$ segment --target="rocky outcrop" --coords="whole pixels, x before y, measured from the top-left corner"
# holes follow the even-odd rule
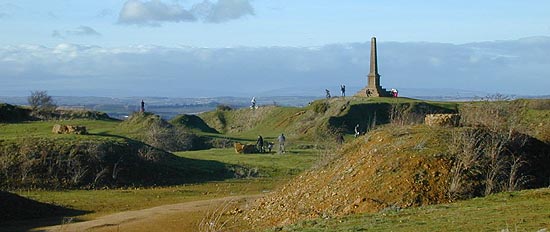
[[[235,152],[237,153],[244,154],[248,154],[255,153],[256,151],[255,145],[251,144],[242,144],[238,142],[234,143]]]
[[[80,135],[87,134],[87,130],[85,126],[64,125],[57,124],[55,124],[52,129],[52,133],[61,134],[76,134]]]
[[[459,125],[460,117],[458,114],[427,114],[425,117],[424,121],[426,125],[433,126],[457,127]]]

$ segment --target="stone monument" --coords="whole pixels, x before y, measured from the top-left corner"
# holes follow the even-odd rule
[[[357,93],[356,96],[373,97],[391,97],[391,93],[385,89],[381,87],[380,82],[380,76],[378,72],[377,55],[376,38],[372,36],[371,41],[370,67],[370,72],[368,75],[368,85]]]

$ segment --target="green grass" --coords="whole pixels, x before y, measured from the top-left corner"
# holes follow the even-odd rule
[[[225,181],[164,187],[148,188],[135,188],[115,189],[93,190],[77,190],[55,191],[43,190],[21,191],[13,192],[19,195],[33,199],[42,202],[90,212],[91,213],[76,217],[78,219],[87,220],[99,217],[100,216],[124,211],[144,209],[162,205],[180,203],[217,198],[234,195],[258,194],[270,191],[279,183],[275,180],[267,179],[253,179],[239,180],[234,179]]]
[[[8,123],[0,123],[0,139],[18,138],[22,137],[39,136],[56,136],[52,132],[53,125],[58,124],[80,125],[85,126],[91,135],[118,135],[123,136],[126,135],[117,131],[117,126],[121,122],[109,120],[61,120],[59,121],[34,121],[30,122]]]
[[[278,178],[291,176],[299,173],[310,167],[318,158],[316,151],[299,149],[288,150],[285,154],[281,155],[273,153],[269,154],[236,154],[233,148],[228,149],[214,149],[197,151],[177,152],[176,155],[187,158],[195,159],[219,161],[219,162],[247,167],[251,169],[257,169],[259,176],[264,177]]]
[[[526,190],[518,192],[509,192],[501,193],[482,198],[476,198],[449,204],[444,204],[400,210],[394,209],[383,210],[379,213],[352,215],[340,218],[309,220],[285,227],[271,229],[271,231],[507,231],[537,231],[541,229],[550,229],[550,188],[533,190]]]

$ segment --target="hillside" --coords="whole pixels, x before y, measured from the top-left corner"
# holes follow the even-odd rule
[[[3,189],[36,188],[56,189],[61,188],[94,188],[137,185],[161,185],[186,183],[209,180],[218,180],[234,177],[234,171],[238,165],[228,165],[213,161],[206,161],[179,157],[167,152],[165,145],[173,145],[165,141],[176,141],[180,149],[193,145],[193,135],[183,132],[175,134],[181,137],[174,137],[171,130],[164,134],[166,128],[174,128],[169,124],[161,120],[154,120],[154,114],[122,123],[116,120],[74,119],[65,120],[29,121],[6,123],[0,123],[0,185]],[[52,134],[52,127],[56,124],[65,124],[85,126],[88,131],[88,135],[62,134]],[[149,130],[150,126],[162,124],[160,132],[150,137],[145,136]],[[159,135],[167,136],[170,140],[159,140]],[[157,144],[147,138],[153,138],[163,143]],[[189,138],[189,140],[175,140],[180,138]]]
[[[326,159],[317,168],[304,173],[272,194],[257,201],[251,209],[238,217],[244,218],[251,228],[280,226],[306,219],[329,218],[345,215],[368,212],[377,212],[381,210],[395,208],[399,209],[425,205],[445,203],[458,199],[484,195],[489,185],[484,170],[491,170],[491,161],[485,158],[477,158],[475,166],[469,166],[463,172],[458,169],[463,161],[452,151],[453,147],[465,145],[455,143],[458,134],[479,133],[485,142],[490,141],[489,133],[475,129],[461,128],[454,129],[432,128],[425,126],[402,126],[388,125],[375,130],[351,142],[338,151],[334,151],[332,159]],[[549,186],[550,152],[549,145],[530,137],[518,147],[516,139],[508,141],[505,145],[510,153],[499,154],[503,157],[514,157],[519,154],[526,165],[516,169],[517,173],[512,178],[509,163],[502,162],[503,167],[499,172],[498,185],[503,186],[510,181],[531,177],[524,187],[534,187]],[[507,186],[511,189],[521,186]],[[500,191],[495,188],[490,191]]]
[[[550,189],[545,187],[540,189],[501,193],[482,198],[476,198],[452,203],[405,209],[391,208],[375,213],[358,214],[335,218],[310,220],[302,221],[292,225],[281,227],[277,227],[267,231],[369,231],[401,231],[405,232],[414,231],[544,231],[550,228],[550,221],[547,216],[550,209]]]
[[[323,99],[311,102],[309,106],[303,108],[267,106],[256,109],[218,109],[214,111],[203,113],[199,115],[209,126],[226,135],[237,137],[255,137],[260,134],[265,137],[276,138],[281,132],[293,139],[308,142],[319,140],[341,133],[353,134],[355,125],[360,124],[360,130],[364,132],[376,125],[385,124],[399,116],[403,123],[417,122],[423,120],[424,115],[428,113],[445,113],[456,112],[456,103],[434,103],[404,98],[372,98],[368,99],[354,97]]]

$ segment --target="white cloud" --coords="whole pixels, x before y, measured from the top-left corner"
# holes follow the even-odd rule
[[[196,19],[191,13],[178,4],[166,4],[158,0],[145,1],[137,0],[128,0],[124,5],[119,14],[118,22],[124,24],[130,24],[147,25],[151,26],[158,25],[162,22],[176,22],[195,21]]]
[[[241,18],[248,15],[254,15],[254,9],[249,0],[219,0],[215,2],[205,0],[190,7],[190,10],[187,10],[182,6],[176,3],[172,4],[168,4],[164,3],[160,0],[128,0],[124,5],[119,14],[118,22],[122,24],[130,24],[150,26],[159,26],[164,22],[188,22],[201,21],[207,23],[220,23]]]
[[[248,0],[220,0],[215,3],[210,2],[209,0],[206,0],[201,3],[194,5],[191,11],[205,22],[214,23],[219,23],[241,18],[248,15],[254,15],[254,10],[252,6]]]
[[[281,88],[312,89],[319,92],[303,92],[303,95],[320,94],[326,88],[334,88],[343,83],[353,92],[353,87],[365,86],[365,77],[368,73],[370,42],[361,43],[323,46],[312,49],[306,47],[224,48],[174,48],[146,45],[111,48],[70,44],[64,43],[54,47],[27,45],[0,47],[0,83],[10,83],[10,86],[0,85],[0,93],[19,91],[26,95],[29,90],[38,88],[87,89],[99,96],[107,94],[104,89],[115,89],[118,95],[147,94],[151,91],[168,96],[217,96],[221,94],[247,94],[252,94]],[[505,93],[548,94],[547,86],[550,86],[550,53],[550,37],[526,44],[519,41],[494,42],[461,45],[422,43],[389,43],[379,42],[379,67],[383,86],[391,88],[451,88]],[[182,92],[181,88],[190,87],[203,90],[199,92]]]
[[[101,36],[101,34],[94,29],[88,26],[80,26],[78,27],[73,29],[62,31],[56,30],[52,31],[51,37],[58,38],[64,39],[68,36]]]
[[[67,30],[66,33],[71,35],[82,36],[98,36],[102,35],[92,28],[88,26],[80,26],[76,28],[71,30]]]

